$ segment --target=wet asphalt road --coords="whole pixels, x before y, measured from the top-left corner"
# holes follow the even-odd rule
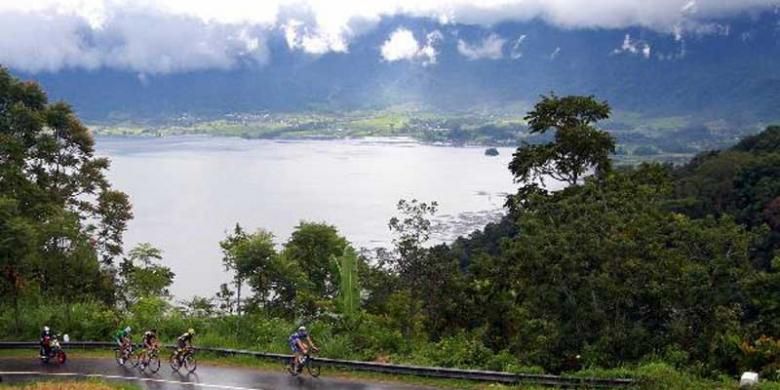
[[[153,374],[142,372],[136,368],[119,366],[114,360],[105,358],[83,358],[76,356],[61,366],[45,365],[34,359],[10,358],[0,357],[0,377],[4,384],[42,379],[73,379],[92,377],[110,381],[128,381],[145,389],[164,390],[205,390],[214,389],[218,390],[325,389],[364,390],[386,390],[390,389],[417,390],[427,388],[397,384],[373,384],[335,378],[328,378],[325,374],[319,378],[313,378],[305,373],[298,377],[291,377],[280,364],[279,371],[261,371],[256,369],[212,366],[200,363],[195,374],[180,374],[172,371],[170,367],[164,363],[158,373]]]

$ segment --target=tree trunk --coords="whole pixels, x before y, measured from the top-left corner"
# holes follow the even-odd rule
[[[236,278],[237,287],[236,310],[237,315],[236,318],[236,340],[238,340],[240,335],[240,331],[241,309],[241,297],[242,279],[239,277]]]
[[[20,317],[19,312],[19,302],[18,291],[14,288],[13,295],[14,312],[15,334],[19,335],[21,331]]]
[[[240,278],[236,278],[237,291],[236,308],[236,312],[239,317],[241,316],[241,297],[242,279]]]

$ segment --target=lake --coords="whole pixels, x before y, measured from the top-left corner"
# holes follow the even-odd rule
[[[218,243],[237,222],[248,230],[264,228],[273,232],[281,245],[300,221],[326,222],[335,226],[356,247],[388,246],[392,238],[387,226],[388,220],[396,214],[395,204],[402,198],[439,202],[435,240],[445,241],[474,230],[500,217],[505,195],[517,188],[507,168],[513,149],[499,148],[500,156],[485,157],[483,147],[449,147],[424,145],[405,139],[374,139],[323,141],[278,141],[212,137],[183,136],[161,138],[97,137],[96,154],[109,157],[112,162],[108,176],[115,187],[129,194],[135,217],[129,224],[125,237],[126,249],[140,242],[149,242],[163,251],[164,261],[177,274],[172,290],[178,299],[195,295],[212,296],[230,276],[224,271]]]

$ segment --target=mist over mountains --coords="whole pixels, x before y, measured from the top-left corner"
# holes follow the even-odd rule
[[[55,71],[31,71],[10,67],[21,78],[40,80],[52,98],[70,101],[82,117],[92,121],[164,118],[186,113],[198,116],[217,116],[232,112],[379,109],[398,106],[443,111],[516,109],[535,100],[539,94],[553,91],[559,94],[592,94],[609,101],[618,110],[657,116],[687,115],[706,120],[727,119],[735,124],[780,120],[780,16],[775,8],[757,13],[745,13],[711,20],[697,28],[662,30],[646,27],[608,28],[599,27],[571,28],[556,26],[540,19],[499,23],[494,25],[446,23],[429,18],[404,16],[385,17],[364,33],[352,38],[347,51],[330,50],[312,54],[310,50],[296,50],[296,45],[312,44],[294,24],[268,32],[263,47],[263,62],[239,58],[232,67],[171,72],[148,72],[108,67],[71,67]]]

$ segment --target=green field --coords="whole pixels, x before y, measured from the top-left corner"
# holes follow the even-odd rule
[[[523,142],[546,142],[549,137],[528,133],[523,114],[515,113],[482,111],[447,113],[395,108],[385,110],[337,112],[237,113],[214,118],[201,118],[184,115],[162,121],[146,122],[142,121],[96,122],[88,125],[97,136],[146,136],[207,135],[263,139],[303,140],[310,139],[328,140],[373,137],[407,137],[423,143],[450,145],[516,146]],[[733,124],[724,119],[703,121],[689,116],[652,117],[633,112],[617,111],[603,126],[618,139],[618,147],[614,158],[624,164],[650,160],[677,163],[685,162],[698,152],[728,147],[744,136],[758,132],[765,124]]]

